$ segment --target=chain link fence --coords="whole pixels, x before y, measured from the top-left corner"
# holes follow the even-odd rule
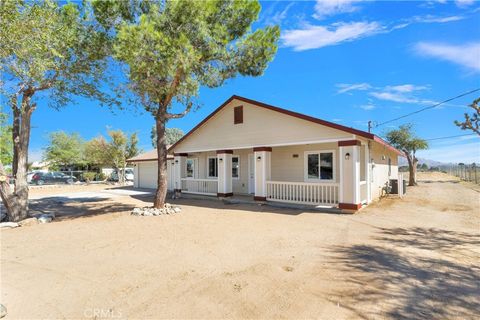
[[[457,177],[464,181],[473,182],[471,183],[480,184],[480,167],[474,163],[470,164],[466,164],[460,163],[459,164],[443,167],[441,169],[449,174]]]

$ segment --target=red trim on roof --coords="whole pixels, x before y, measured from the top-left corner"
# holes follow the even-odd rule
[[[404,157],[404,154],[380,138],[371,133],[364,131],[341,125],[295,112],[270,105],[257,101],[239,96],[233,95],[191,130],[179,140],[168,149],[172,150],[179,144],[199,128],[222,109],[233,100],[235,99],[274,111],[278,112],[295,117],[301,119],[312,122],[332,128],[357,135],[365,138],[373,140],[387,146],[398,154]]]

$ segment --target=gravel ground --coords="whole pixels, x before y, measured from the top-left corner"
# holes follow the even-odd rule
[[[7,319],[60,318],[123,319],[128,318],[293,318],[352,319],[474,319],[480,312],[480,280],[479,193],[452,177],[441,174],[421,174],[419,186],[408,189],[408,194],[404,199],[389,198],[373,204],[356,215],[329,214],[255,205],[227,205],[217,201],[179,199],[174,202],[182,207],[181,213],[154,217],[131,216],[129,212],[134,206],[149,205],[152,195],[115,193],[115,197],[93,198],[87,201],[52,201],[56,194],[69,193],[62,189],[51,193],[52,197],[36,200],[36,210],[55,211],[59,218],[53,223],[1,231],[1,302],[8,310]],[[75,189],[74,192],[102,193],[104,188],[97,189]]]

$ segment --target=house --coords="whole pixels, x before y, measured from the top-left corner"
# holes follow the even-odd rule
[[[346,211],[354,211],[380,197],[390,179],[398,179],[398,158],[402,153],[374,134],[319,119],[238,96],[232,96],[182,138],[169,148],[168,171],[169,188],[179,192],[224,197],[235,195],[251,195],[255,201],[271,201],[331,207],[337,207]],[[152,151],[130,160],[135,163],[136,176],[135,187],[156,187],[156,152]]]

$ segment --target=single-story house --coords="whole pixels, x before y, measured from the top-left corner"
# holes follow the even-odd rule
[[[374,134],[323,120],[238,96],[232,96],[177,142],[169,148],[168,171],[168,187],[179,193],[188,193],[224,197],[236,195],[248,195],[258,201],[273,201],[331,207],[337,207],[344,210],[356,210],[381,196],[390,179],[398,179],[398,158],[402,153]],[[135,187],[156,188],[157,155],[155,150],[129,160],[135,164]]]

